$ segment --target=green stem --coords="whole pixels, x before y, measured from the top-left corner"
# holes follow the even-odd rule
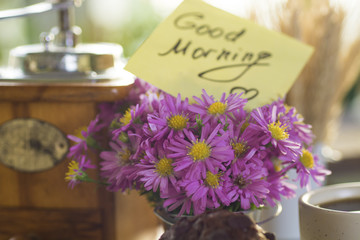
[[[86,175],[86,177],[81,178],[81,181],[86,182],[94,183],[102,185],[109,186],[110,184],[106,182],[102,181],[99,181],[91,178]]]

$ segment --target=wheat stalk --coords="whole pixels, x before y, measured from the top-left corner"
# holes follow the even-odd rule
[[[313,125],[313,129],[314,133],[317,137],[316,141],[329,144],[334,139],[336,131],[336,124],[341,112],[341,102],[345,94],[354,83],[359,72],[360,66],[360,40],[359,36],[352,42],[345,46],[342,38],[345,22],[346,12],[342,9],[330,5],[329,0],[289,0],[279,8],[277,8],[277,13],[272,15],[273,28],[292,37],[296,38],[305,43],[314,47],[315,51],[291,89],[287,96],[287,102],[297,108],[299,112],[303,114],[307,122]],[[256,13],[251,15],[256,21],[261,22],[261,17]]]

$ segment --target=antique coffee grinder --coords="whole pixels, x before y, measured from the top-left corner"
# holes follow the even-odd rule
[[[125,63],[121,46],[108,43],[84,44],[77,42],[82,30],[72,25],[72,15],[74,8],[81,5],[81,0],[52,0],[18,9],[0,11],[0,20],[6,21],[7,18],[24,17],[49,11],[57,12],[59,16],[59,25],[47,33],[41,33],[41,43],[16,47],[10,51],[8,65],[0,68],[0,239],[114,239],[114,206],[113,195],[100,188],[88,185],[79,185],[75,191],[70,190],[64,180],[68,162],[66,158],[70,144],[66,138],[66,134],[72,134],[81,127],[88,125],[89,121],[94,118],[97,112],[97,102],[116,101],[125,97],[134,80],[134,76],[122,69]]]

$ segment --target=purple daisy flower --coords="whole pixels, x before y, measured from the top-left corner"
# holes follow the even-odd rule
[[[108,180],[107,181],[111,185],[107,187],[111,191],[115,191],[119,190],[124,191],[129,188],[130,190],[135,183],[138,168],[134,165],[140,161],[133,155],[138,151],[137,148],[139,148],[137,138],[129,136],[129,142],[126,143],[119,140],[110,142],[109,144],[112,150],[108,151],[104,151],[100,153],[100,157],[102,160],[100,164],[101,166],[101,176]]]
[[[161,145],[157,143],[157,147],[150,149],[146,149],[144,158],[136,165],[139,169],[138,175],[140,178],[140,182],[144,183],[144,187],[147,191],[152,190],[155,192],[159,189],[161,198],[166,198],[168,195],[170,190],[168,189],[173,188],[179,191],[179,189],[173,168],[173,160],[167,157],[165,152]]]
[[[278,110],[276,105],[272,105],[270,108],[267,106],[262,108],[258,108],[254,110],[251,114],[252,119],[256,122],[249,123],[254,127],[258,129],[260,134],[258,141],[264,146],[271,142],[273,147],[278,150],[280,154],[284,155],[288,155],[292,157],[298,157],[301,153],[301,144],[297,142],[291,140],[290,136],[287,130],[288,125],[284,122],[280,121],[278,117],[277,110]]]
[[[99,115],[97,115],[95,119],[92,121],[90,121],[90,123],[87,128],[87,135],[84,135],[84,137],[88,137],[90,135],[95,134],[102,130],[103,128],[107,126],[105,122],[104,124],[101,120]]]
[[[66,174],[65,180],[70,182],[69,183],[69,187],[74,188],[78,183],[89,180],[89,179],[85,171],[88,169],[92,169],[96,168],[96,166],[91,164],[92,163],[88,160],[87,160],[85,156],[82,156],[79,162],[75,161],[74,160],[69,163],[68,169],[69,169],[67,173]]]
[[[95,138],[97,133],[103,128],[104,128],[104,125],[99,123],[99,116],[97,116],[94,120],[90,121],[90,122],[89,126],[82,129],[78,135],[79,136],[71,135],[66,136],[72,141],[76,143],[75,145],[71,146],[70,150],[69,148],[68,158],[73,158],[80,161],[81,160],[83,155],[87,155],[89,149],[95,149],[99,148],[99,147]]]
[[[287,116],[289,115],[292,117],[289,117],[291,126],[291,132],[292,138],[299,142],[303,142],[308,145],[312,144],[314,137],[314,135],[311,129],[312,127],[311,125],[307,124],[304,123],[304,119],[300,114],[296,113],[296,108],[292,108],[288,111]]]
[[[256,154],[259,147],[257,141],[257,131],[251,128],[253,127],[249,126],[245,119],[243,121],[235,126],[232,122],[228,127],[231,148],[234,150],[234,158],[230,167],[230,171],[234,174],[238,174],[242,171],[244,166],[250,159],[256,165],[262,165],[262,161],[258,158]]]
[[[181,137],[183,137],[182,130],[189,127],[189,114],[187,109],[188,107],[188,100],[187,98],[182,102],[180,93],[176,99],[170,95],[166,94],[164,99],[160,101],[161,106],[158,112],[153,113],[148,115],[148,121],[150,129],[154,132],[154,139],[159,140],[163,138],[172,138],[174,134],[181,134]]]
[[[230,205],[230,200],[227,196],[227,190],[224,186],[224,177],[221,172],[215,174],[207,170],[205,179],[197,180],[183,180],[180,185],[184,188],[187,196],[191,198],[192,203],[193,201],[194,213],[196,210],[196,214],[204,213],[206,209],[214,209],[220,207],[220,204],[224,204],[226,206]]]
[[[293,141],[300,142],[304,142],[308,145],[312,143],[314,136],[311,130],[311,125],[305,124],[303,123],[304,119],[301,115],[297,113],[295,107],[291,107],[285,104],[284,103],[284,99],[279,99],[279,100],[272,103],[271,105],[276,105],[277,110],[277,114],[282,120],[280,121],[285,122],[288,124],[287,130],[293,140]]]
[[[79,137],[72,135],[68,135],[67,138],[76,143],[76,144],[70,147],[69,152],[67,156],[68,158],[81,159],[82,155],[83,157],[85,153],[86,155],[88,151],[89,150],[85,138]]]
[[[205,90],[203,90],[202,99],[194,96],[193,98],[198,104],[193,104],[189,106],[189,110],[194,113],[200,115],[203,124],[208,123],[206,122],[211,121],[217,123],[219,119],[221,122],[225,124],[226,120],[235,112],[239,109],[244,107],[247,102],[247,100],[240,97],[242,95],[234,94],[230,94],[226,99],[226,95],[227,94],[223,93],[219,101],[216,101],[213,96],[208,95]]]
[[[126,111],[121,118],[117,120],[119,121],[121,127],[113,131],[114,139],[116,139],[121,133],[130,129],[138,129],[142,127],[144,122],[145,122],[146,114],[144,114],[145,106],[146,105],[140,105],[138,104],[134,107],[132,107],[127,110]]]
[[[329,172],[322,167],[318,158],[302,148],[307,148],[312,142],[314,137],[310,125],[305,124],[301,115],[297,113],[295,108],[286,107],[283,98],[249,112],[244,109],[247,100],[236,94],[223,94],[218,101],[203,90],[201,97],[194,97],[195,104],[188,105],[188,100],[182,101],[180,94],[175,98],[137,78],[127,98],[121,102],[99,104],[100,111],[95,120],[78,136],[67,136],[77,144],[70,149],[69,156],[78,161],[71,162],[66,177],[71,188],[81,181],[90,180],[84,170],[94,167],[89,162],[90,150],[100,154],[100,174],[108,183],[108,191],[124,191],[131,188],[142,189],[145,194],[159,196],[164,207],[181,215],[185,213],[197,215],[207,210],[222,207],[249,209],[251,205],[260,206],[266,202],[272,206],[283,197],[294,197],[294,188],[287,176],[288,171],[297,171],[297,176],[294,180],[300,182],[301,187],[308,186],[309,179],[313,178],[319,184]],[[126,112],[122,110],[130,106]]]
[[[312,127],[311,125],[303,123],[302,121],[298,121],[293,123],[293,128],[296,133],[298,140],[303,142],[308,145],[312,144],[314,137],[314,135],[311,129]]]
[[[266,168],[260,167],[255,168],[248,165],[244,165],[242,172],[238,174],[234,174],[230,175],[231,182],[227,183],[232,187],[227,196],[231,199],[231,202],[239,201],[242,209],[246,210],[250,208],[252,202],[258,208],[263,202],[269,192],[269,185],[266,179],[268,174]]]
[[[302,150],[302,155],[296,160],[294,164],[298,175],[296,180],[297,182],[300,178],[300,187],[303,187],[308,186],[309,182],[309,177],[313,177],[311,178],[319,185],[321,185],[321,182],[324,181],[325,177],[326,176],[332,173],[328,170],[323,167],[320,163],[319,159],[317,155],[313,155],[309,150],[305,149]]]
[[[287,179],[284,175],[283,173],[279,172],[278,173],[270,175],[267,177],[267,181],[269,184],[268,188],[269,192],[266,199],[270,206],[274,206],[276,205],[275,200],[280,201],[281,201],[281,196],[285,197],[286,198],[291,198],[296,196],[294,189],[298,188],[296,186],[296,185],[290,183],[286,181]]]
[[[185,178],[190,179],[205,179],[207,170],[213,173],[217,173],[219,169],[225,170],[223,163],[226,165],[230,163],[234,159],[234,154],[231,146],[227,143],[228,135],[225,133],[219,136],[219,131],[222,125],[213,126],[208,124],[202,127],[200,138],[196,136],[190,131],[184,128],[184,133],[187,138],[175,137],[174,139],[170,139],[170,144],[168,148],[172,153],[167,156],[174,159],[175,172],[186,170]]]

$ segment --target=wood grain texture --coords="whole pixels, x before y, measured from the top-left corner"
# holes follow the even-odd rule
[[[65,174],[69,160],[64,160],[56,167],[46,171],[37,173],[23,173],[15,171],[0,164],[0,192],[0,206],[45,207],[94,207],[98,206],[98,189],[90,184],[85,184],[79,185],[75,191],[70,190],[64,180]],[[92,103],[35,102],[24,103],[10,103],[12,114],[8,114],[6,119],[0,116],[0,124],[6,121],[16,118],[30,117],[42,120],[50,123],[57,127],[65,134],[72,134],[78,129],[84,126],[88,125],[89,121],[95,117],[96,113],[96,105]],[[96,177],[97,173],[92,170],[91,175]]]
[[[44,101],[67,102],[93,102],[114,101],[119,100],[124,98],[131,87],[133,80],[128,80],[126,81],[121,81],[98,83],[53,83],[55,84],[16,82],[0,82],[0,101],[19,102]]]
[[[70,159],[66,159],[53,168],[42,172],[30,173],[19,172],[0,164],[0,240],[7,239],[15,235],[25,239],[30,237],[33,233],[41,239],[57,240],[68,239],[80,239],[112,240],[116,239],[115,232],[115,215],[114,194],[109,192],[104,189],[93,184],[80,184],[74,189],[70,189],[64,179]],[[0,125],[8,121],[18,118],[34,118],[50,123],[65,134],[74,134],[76,130],[87,125],[97,115],[97,103],[105,101],[116,101],[124,98],[130,87],[126,85],[100,84],[46,84],[8,83],[0,82]],[[89,174],[96,179],[98,174],[96,169]]]
[[[120,240],[139,240],[138,237],[148,231],[154,231],[161,224],[153,212],[153,208],[149,204],[144,196],[140,196],[134,189],[133,191],[125,193],[120,192],[116,193],[116,226],[115,224],[117,239]]]
[[[102,239],[102,230],[103,226],[101,222],[101,211],[96,209],[39,209],[33,208],[29,209],[23,208],[0,208],[0,240],[7,240],[14,236],[31,239],[46,240],[87,240],[91,239],[95,240]]]

